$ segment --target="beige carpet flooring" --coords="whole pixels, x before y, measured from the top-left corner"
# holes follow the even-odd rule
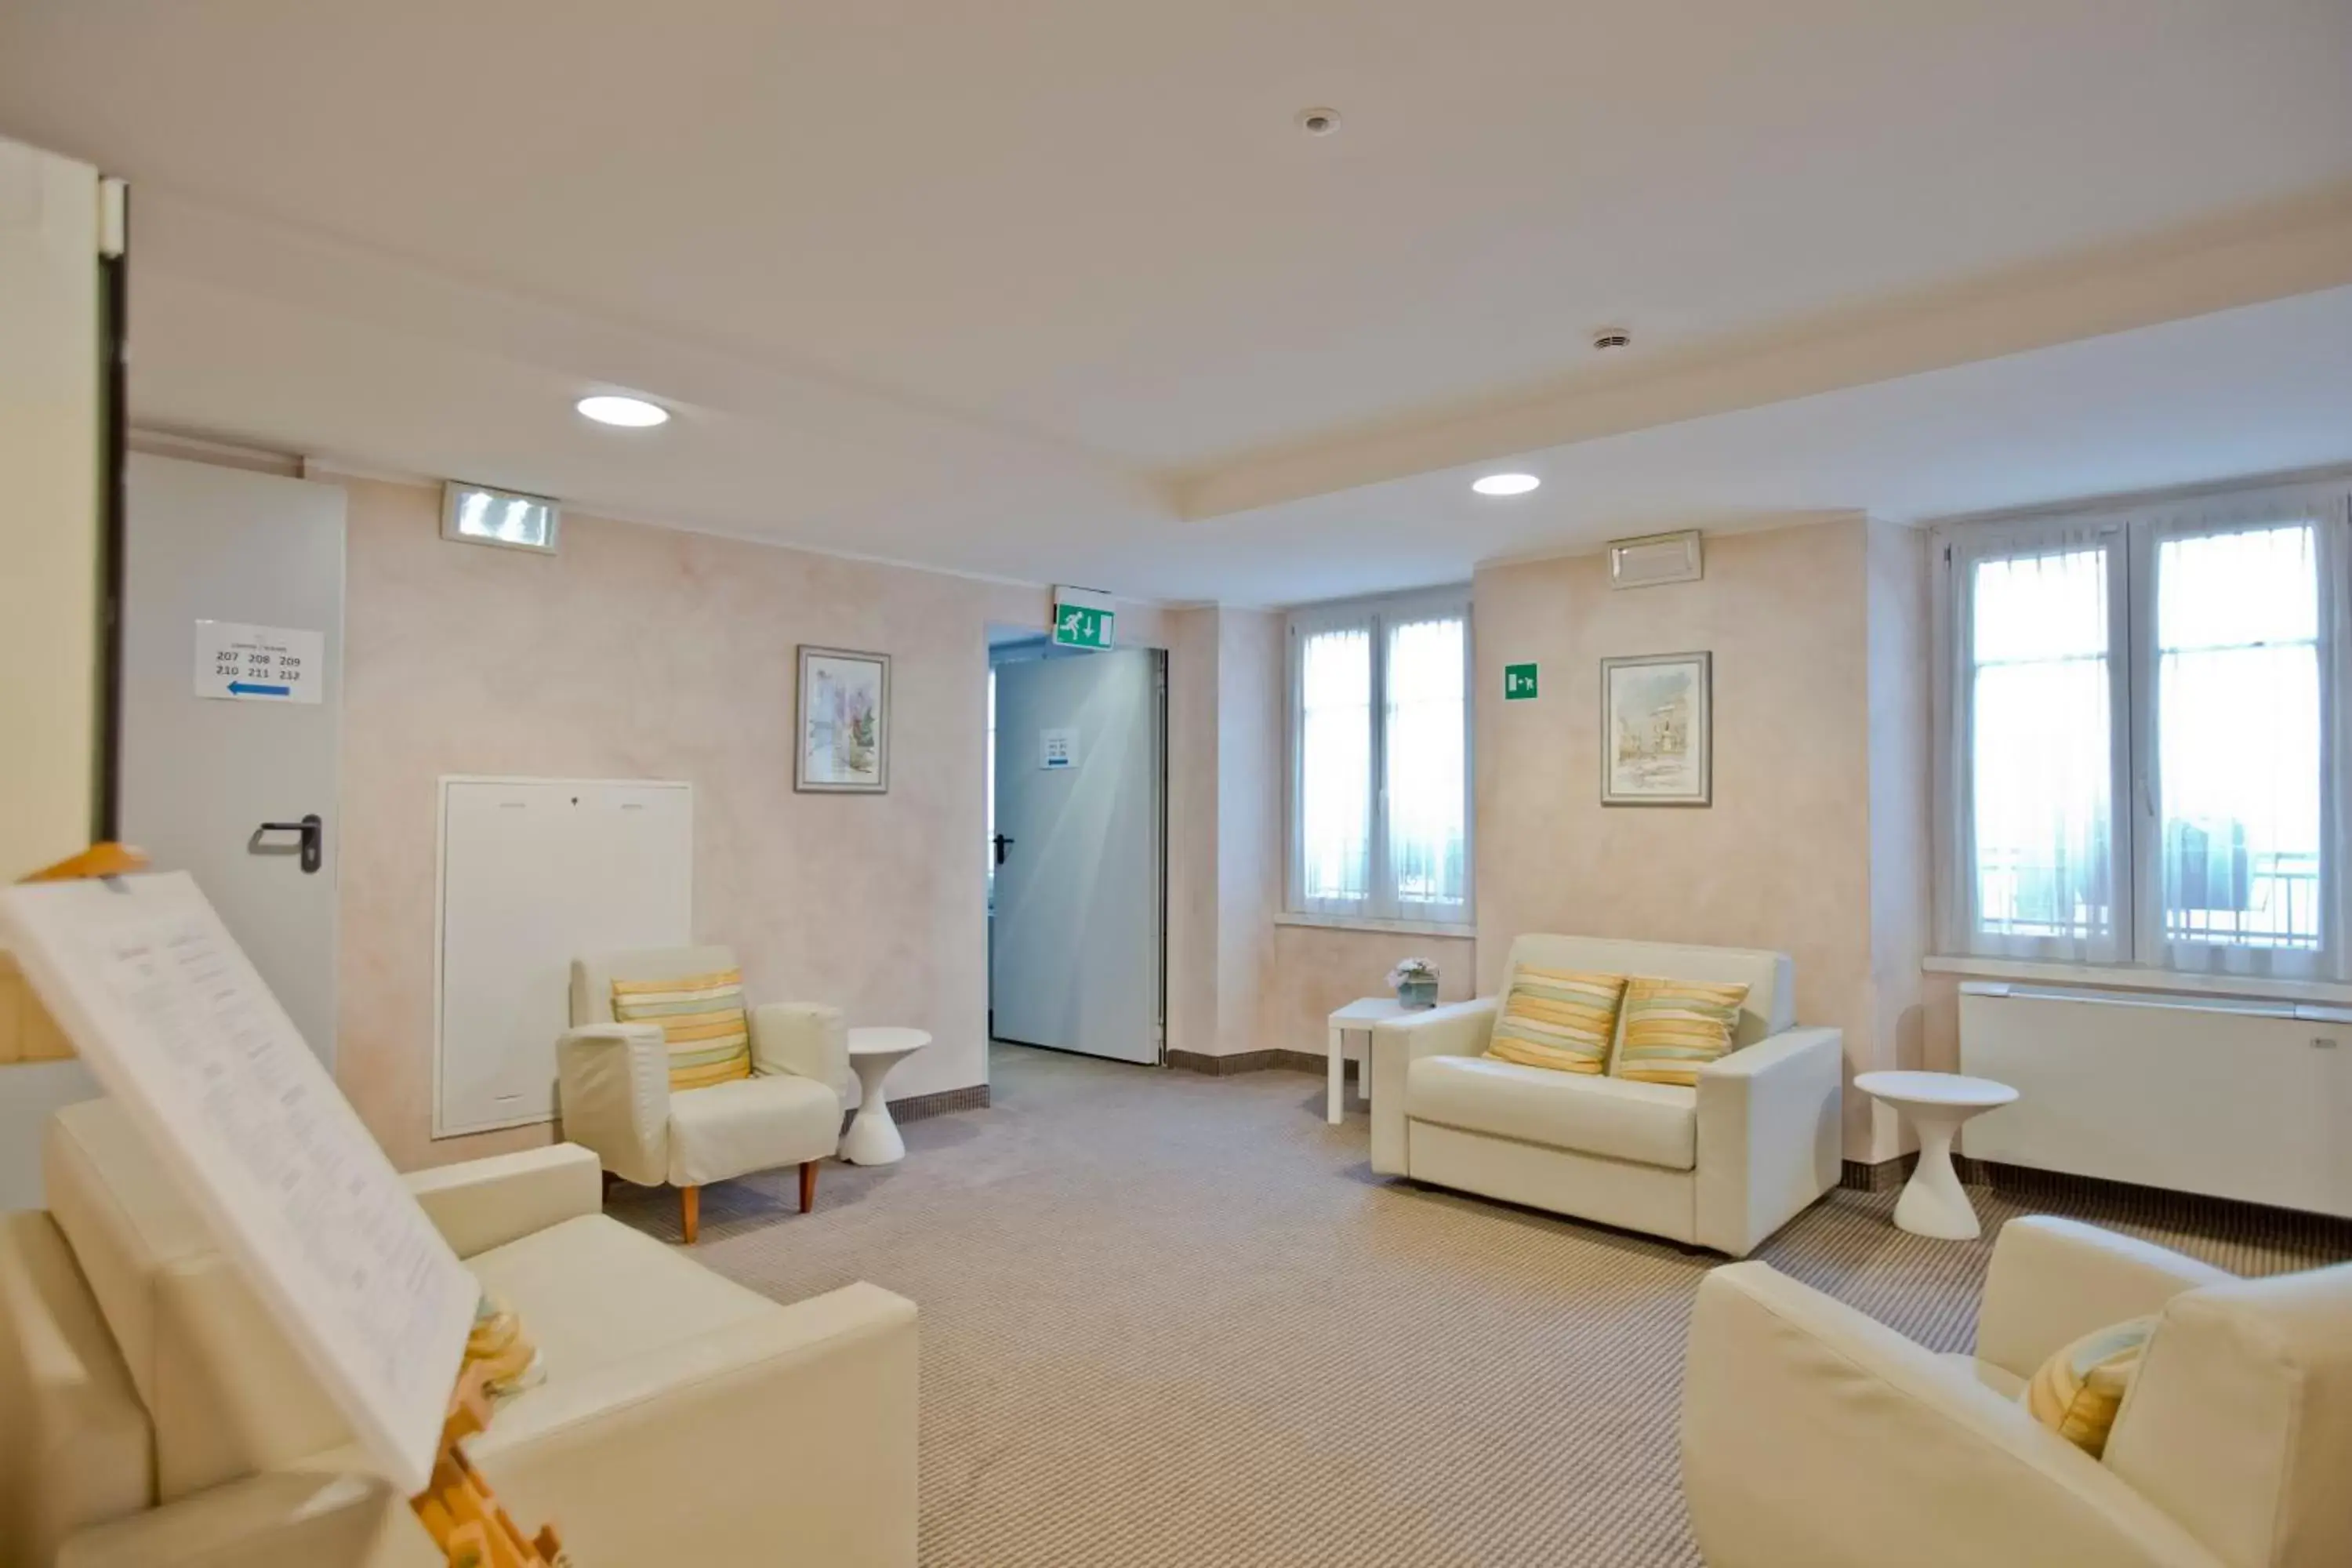
[[[791,1172],[709,1189],[698,1259],[776,1300],[795,1300],[864,1278],[911,1297],[922,1310],[921,1561],[930,1568],[1155,1568],[1590,1564],[1633,1568],[1697,1563],[1677,1487],[1675,1424],[1685,1326],[1698,1276],[1719,1261],[1671,1245],[1370,1175],[1365,1111],[1327,1126],[1321,1079],[1278,1071],[1213,1079],[1000,1046],[992,1056],[993,1107],[908,1124],[905,1163],[876,1171],[827,1163],[813,1215],[797,1215]],[[1760,1256],[1937,1349],[1966,1349],[1988,1247],[1912,1238],[1887,1223],[1894,1194],[1837,1191],[1784,1230]],[[2019,1212],[2064,1212],[2167,1241],[2248,1274],[2332,1261],[2325,1237],[2167,1232],[2146,1206],[2016,1200],[1979,1192],[1987,1228]],[[675,1198],[664,1192],[615,1199],[619,1216],[675,1241]]]

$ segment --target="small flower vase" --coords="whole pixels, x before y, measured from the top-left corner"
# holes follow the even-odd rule
[[[1434,978],[1419,980],[1406,980],[1397,984],[1396,993],[1401,1005],[1409,1009],[1424,1009],[1433,1007],[1437,1001],[1438,981]]]

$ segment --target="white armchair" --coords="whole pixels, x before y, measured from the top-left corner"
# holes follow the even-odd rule
[[[1685,1491],[1698,1543],[1713,1568],[2015,1565],[2024,1568],[2312,1568],[2352,1563],[2352,1265],[2247,1281],[2160,1247],[2061,1219],[2012,1220],[1997,1238],[1972,1355],[1937,1355],[1853,1309],[1754,1261],[1716,1269],[1701,1282],[1690,1330],[1681,1427]],[[2158,1321],[2100,1459],[2037,1424],[2016,1396],[2047,1356],[2094,1330],[2153,1313]]]
[[[667,1048],[658,1025],[614,1021],[612,983],[664,980],[739,967],[733,951],[720,945],[610,953],[574,962],[571,984],[572,1028],[558,1042],[558,1090],[564,1137],[594,1151],[605,1171],[642,1186],[670,1184],[680,1190],[684,1239],[691,1245],[698,1236],[699,1190],[703,1184],[790,1164],[800,1166],[800,1208],[805,1213],[814,1205],[819,1161],[835,1154],[839,1143],[849,1075],[843,1017],[837,1009],[807,1004],[764,1004],[748,1008],[753,1071],[751,1078],[675,1093],[669,1088]]]
[[[1372,1169],[1743,1256],[1838,1182],[1841,1158],[1842,1032],[1792,1026],[1792,962],[1783,953],[1549,935],[1524,935],[1512,945],[1510,963],[1748,985],[1730,1053],[1698,1070],[1696,1089],[1566,1073],[1484,1058],[1500,998],[1486,997],[1378,1024],[1373,1028]]]

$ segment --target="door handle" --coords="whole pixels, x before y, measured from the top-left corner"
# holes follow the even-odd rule
[[[994,864],[1000,868],[1005,863],[1007,847],[1015,842],[1014,838],[1001,834],[992,836],[992,842],[994,847]]]
[[[297,822],[265,822],[259,825],[252,841],[253,847],[259,847],[261,837],[268,833],[289,832],[299,834],[299,866],[304,874],[314,874],[322,868],[323,821],[320,814],[306,814]]]

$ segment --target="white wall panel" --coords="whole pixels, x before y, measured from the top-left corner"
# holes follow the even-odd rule
[[[687,944],[691,937],[692,792],[686,784],[446,778],[443,781],[434,1135],[444,1136],[549,1121],[555,1115],[555,1043],[569,1025],[568,969],[574,957],[601,952]]]

